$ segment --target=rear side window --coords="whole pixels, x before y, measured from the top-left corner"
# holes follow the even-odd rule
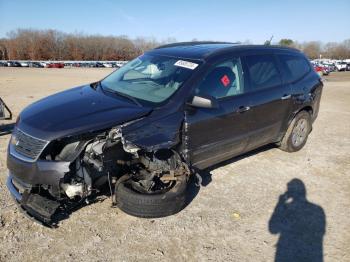
[[[307,74],[310,70],[310,68],[309,64],[305,58],[299,56],[287,55],[278,55],[279,58],[284,65],[285,68],[287,72],[287,82],[292,82],[297,80],[301,78]]]
[[[258,90],[276,86],[281,84],[281,80],[273,55],[253,55],[246,57],[246,63],[248,68],[252,90]]]

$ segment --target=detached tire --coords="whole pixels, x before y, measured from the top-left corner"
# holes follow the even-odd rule
[[[309,112],[305,111],[300,111],[294,118],[290,124],[287,130],[285,135],[280,143],[280,149],[287,152],[295,152],[300,150],[306,143],[308,136],[312,129],[311,116]]]
[[[186,195],[187,181],[185,176],[178,179],[174,186],[168,191],[164,193],[158,194],[143,194],[136,191],[126,186],[125,184],[127,181],[121,183],[117,185],[116,190],[117,206],[123,211],[128,214],[139,217],[148,218],[154,218],[163,217],[175,214],[182,210],[185,205],[186,199]]]

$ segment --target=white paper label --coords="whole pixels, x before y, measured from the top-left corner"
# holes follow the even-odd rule
[[[193,70],[198,66],[198,64],[191,62],[182,60],[178,60],[174,65],[180,67],[187,68]]]

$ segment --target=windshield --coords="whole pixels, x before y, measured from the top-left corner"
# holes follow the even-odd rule
[[[140,102],[144,101],[156,104],[163,102],[178,90],[181,86],[190,76],[200,63],[187,60],[183,60],[176,58],[161,56],[143,55],[133,60],[101,81],[103,89],[123,96],[139,100]]]

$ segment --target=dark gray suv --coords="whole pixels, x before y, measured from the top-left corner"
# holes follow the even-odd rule
[[[8,164],[9,174],[7,185],[12,195],[25,213],[47,225],[54,225],[78,205],[90,202],[98,194],[105,192],[111,194],[114,204],[127,213],[143,217],[159,217],[174,214],[183,208],[186,202],[186,187],[192,173],[200,180],[199,171],[220,162],[267,144],[274,143],[287,152],[299,151],[305,144],[318,113],[323,84],[303,53],[295,49],[270,46],[245,46],[228,43],[206,42],[192,42],[167,45],[154,49],[133,60],[101,81],[71,89],[45,98],[31,105],[22,111],[19,117],[8,148]]]

